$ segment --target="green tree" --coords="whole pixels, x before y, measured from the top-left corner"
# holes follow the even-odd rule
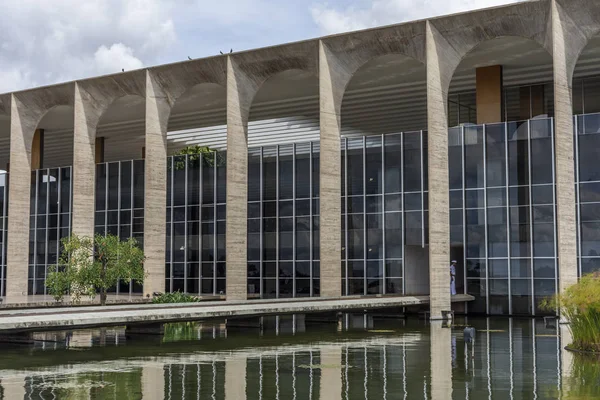
[[[48,271],[47,284],[49,292],[58,302],[66,293],[70,293],[77,301],[83,294],[94,298],[99,292],[101,305],[106,305],[107,291],[116,284],[119,279],[143,283],[144,275],[143,263],[145,257],[136,240],[132,238],[122,241],[117,236],[111,235],[104,236],[98,235],[93,238],[74,235],[61,241],[63,248],[60,259],[61,267],[57,270]]]

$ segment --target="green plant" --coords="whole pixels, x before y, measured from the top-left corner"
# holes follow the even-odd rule
[[[198,297],[185,293],[178,291],[170,293],[162,293],[156,296],[152,299],[152,303],[157,304],[168,304],[185,303],[189,303],[200,302],[200,299]]]
[[[582,277],[578,283],[567,288],[563,293],[542,301],[542,307],[548,310],[559,310],[562,317],[569,321],[569,328],[572,334],[573,342],[569,346],[575,349],[583,351],[600,352],[600,273],[594,273]]]
[[[105,305],[108,291],[120,279],[142,283],[144,278],[144,271],[143,267],[144,255],[136,240],[131,238],[122,242],[117,236],[111,235],[104,236],[98,235],[93,238],[74,236],[62,239],[62,250],[60,260],[62,267],[57,270],[53,269],[48,271],[47,284],[49,293],[59,302],[68,291],[77,301],[82,294],[94,298],[99,292],[101,305]]]
[[[206,146],[192,145],[184,148],[177,152],[174,156],[183,156],[187,155],[188,161],[187,161],[190,165],[194,165],[202,160],[203,165],[211,167],[217,166],[221,166],[225,164],[225,159],[222,153],[219,152]],[[182,157],[174,157],[174,168],[177,170],[181,170],[185,169],[186,163],[185,159]]]

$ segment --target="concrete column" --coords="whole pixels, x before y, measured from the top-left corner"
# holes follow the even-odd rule
[[[28,254],[29,236],[29,224],[32,144],[37,123],[37,119],[29,113],[26,106],[13,94],[11,98],[10,152],[11,169],[9,183],[9,199],[7,265],[6,302],[19,302],[24,300],[28,292]]]
[[[339,347],[325,347],[321,348],[320,360],[321,368],[319,399],[335,400],[342,400],[342,346]]]
[[[95,194],[96,130],[100,115],[97,109],[96,100],[83,91],[78,84],[75,84],[74,108],[73,171],[73,185],[72,232],[77,236],[94,237],[94,232]]]
[[[430,350],[431,398],[433,400],[442,400],[452,398],[452,344],[451,329],[443,327],[443,322],[439,321],[432,321],[430,328]]]
[[[554,139],[555,147],[557,219],[558,267],[560,291],[562,293],[568,287],[576,283],[578,279],[577,244],[576,233],[577,229],[575,191],[574,148],[573,129],[572,77],[577,57],[570,53],[576,48],[583,49],[586,42],[569,23],[564,23],[567,19],[557,1],[552,2],[552,29],[554,85],[555,126]]]
[[[227,201],[226,210],[227,217],[226,222],[226,300],[245,300],[247,296],[247,185],[248,163],[247,152],[248,122],[251,100],[258,86],[240,70],[230,56],[227,63],[227,190],[226,197]]]
[[[142,400],[161,400],[165,398],[165,385],[164,366],[161,364],[149,364],[143,367],[142,366],[141,380]]]
[[[21,399],[25,399],[26,393],[25,385],[25,381],[21,378],[17,377],[13,377],[0,380],[0,385],[3,390],[3,398],[9,400],[15,399],[16,400]]]
[[[146,127],[145,142],[145,160],[144,237],[144,251],[146,258],[144,265],[146,276],[144,282],[144,296],[151,295],[155,292],[164,292],[165,286],[166,200],[167,146],[167,126],[171,108],[168,97],[149,71],[146,71],[146,110],[145,123]]]
[[[502,65],[495,65],[493,66],[476,68],[476,98],[477,124],[496,123],[502,121]]]
[[[452,61],[457,65],[459,56],[440,34],[434,26],[428,21],[426,30],[427,80],[427,95],[428,103],[427,107],[428,123],[428,171],[429,211],[429,255],[430,277],[430,315],[432,320],[442,319],[444,312],[451,310],[449,259],[450,255],[449,206],[448,145],[447,93],[453,70],[446,66]]]
[[[339,70],[345,70],[323,42],[320,42],[319,51],[320,118],[320,258],[320,297],[341,297],[341,231],[341,157],[340,146],[341,124],[341,104],[345,87],[343,83],[349,78],[341,79]]]
[[[241,400],[247,398],[246,391],[246,371],[247,361],[246,357],[238,356],[242,358],[233,358],[225,361],[225,393],[224,400]]]

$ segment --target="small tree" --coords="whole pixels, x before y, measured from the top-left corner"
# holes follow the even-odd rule
[[[48,271],[47,285],[50,293],[58,302],[68,291],[76,300],[83,294],[93,297],[99,292],[101,305],[105,306],[108,290],[116,284],[120,279],[142,283],[144,278],[144,271],[143,267],[144,255],[136,240],[131,238],[122,242],[117,236],[111,235],[103,236],[97,234],[94,238],[73,236],[62,240],[63,248],[60,259],[62,267],[55,271]]]

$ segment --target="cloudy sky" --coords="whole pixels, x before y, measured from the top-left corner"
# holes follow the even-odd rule
[[[204,57],[228,51],[232,48],[236,51],[299,40],[352,30],[509,3],[516,0],[177,0],[2,0],[0,47],[0,93],[37,86],[187,59]]]

